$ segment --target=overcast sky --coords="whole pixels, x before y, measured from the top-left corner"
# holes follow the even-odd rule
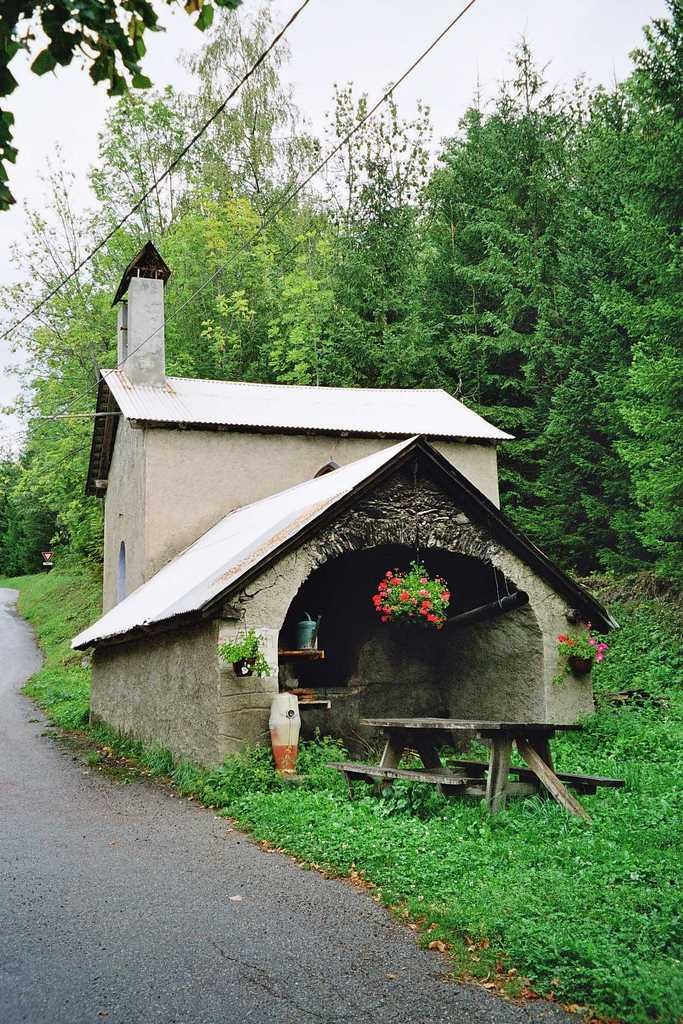
[[[540,62],[549,64],[545,74],[550,83],[567,84],[584,72],[593,84],[623,79],[630,70],[629,52],[642,41],[642,25],[667,11],[663,0],[479,0],[397,93],[399,108],[410,115],[418,98],[431,107],[435,139],[452,134],[474,91],[478,79],[484,97],[495,92],[498,80],[505,75],[508,55],[523,34]],[[287,34],[292,56],[287,73],[299,105],[314,129],[321,133],[334,84],[350,81],[374,99],[388,82],[395,80],[463,5],[461,0],[313,0]],[[39,206],[43,192],[39,176],[60,146],[66,166],[76,175],[75,206],[88,206],[87,172],[97,155],[97,133],[102,126],[109,101],[104,86],[93,87],[87,74],[76,65],[39,78],[28,72],[28,62],[17,56],[11,68],[20,84],[8,103],[16,116],[16,142],[20,153],[10,183],[18,204],[9,212],[0,214],[0,285],[18,279],[9,257],[10,244],[21,240],[26,224],[23,204]],[[164,8],[161,19],[168,31],[146,37],[149,41],[145,69],[156,85],[186,86],[189,80],[177,62],[180,52],[200,49],[203,38],[182,11]],[[0,405],[11,401],[17,386],[6,370],[17,361],[3,341],[0,348]],[[275,24],[280,25],[298,5],[298,0],[280,0],[272,4]],[[4,429],[16,430],[15,422],[0,414],[0,439]],[[241,11],[259,6],[248,0]]]

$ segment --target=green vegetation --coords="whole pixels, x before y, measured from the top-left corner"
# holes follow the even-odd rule
[[[282,79],[286,48],[279,47],[169,178],[85,268],[16,337],[30,367],[21,404],[29,418],[27,441],[19,457],[11,451],[0,466],[0,571],[13,574],[36,570],[41,545],[98,560],[101,556],[101,507],[82,493],[92,426],[88,419],[30,419],[93,410],[97,367],[115,364],[115,325],[110,300],[127,261],[152,236],[173,272],[167,287],[166,348],[168,373],[196,377],[325,385],[443,387],[516,436],[499,449],[503,507],[543,550],[568,569],[629,571],[651,565],[664,576],[681,579],[683,494],[681,181],[683,97],[683,4],[672,0],[670,18],[651,22],[629,78],[608,91],[575,84],[567,92],[549,89],[526,43],[521,44],[497,96],[474,103],[431,161],[429,112],[421,106],[408,118],[391,102],[344,146],[321,179],[256,236],[268,213],[367,110],[367,100],[347,85],[332,97],[327,139],[312,139]],[[25,245],[17,255],[17,282],[0,296],[10,318],[33,305],[122,214],[179,149],[189,126],[199,124],[228,90],[229,69],[248,66],[274,32],[268,11],[217,18],[202,52],[190,60],[191,90],[123,96],[109,114],[91,180],[96,206],[80,219],[72,209],[69,175],[59,169],[45,182],[50,200],[31,213]]]
[[[70,639],[88,623],[94,621],[101,613],[101,579],[87,567],[74,565],[59,572],[0,580],[0,585],[20,590],[20,612],[33,626],[45,656],[44,664],[25,689],[57,724],[67,729],[79,729],[87,725],[89,713],[90,673],[87,657],[70,649]]]
[[[260,677],[271,676],[272,671],[262,651],[263,637],[252,629],[237,636],[231,641],[226,641],[218,646],[218,653],[226,662],[235,664],[242,661],[250,663],[249,667],[253,673]]]
[[[681,846],[683,774],[680,751],[683,740],[683,633],[680,610],[673,597],[635,596],[644,589],[640,579],[612,582],[622,601],[614,607],[623,629],[610,635],[610,656],[595,669],[598,709],[581,734],[559,736],[554,745],[556,761],[563,770],[622,776],[627,788],[582,798],[594,821],[592,828],[566,815],[556,804],[535,799],[514,802],[506,813],[493,819],[475,805],[445,800],[418,784],[397,783],[381,800],[370,796],[360,783],[351,803],[340,775],[324,766],[344,754],[330,739],[302,746],[298,769],[308,777],[303,787],[290,788],[274,773],[268,749],[250,749],[212,770],[202,769],[99,727],[86,731],[93,750],[86,757],[95,770],[112,759],[119,759],[124,782],[141,773],[167,778],[180,792],[222,810],[255,836],[329,872],[364,879],[397,914],[419,921],[424,942],[447,942],[456,969],[519,992],[528,982],[535,990],[633,1024],[677,1024],[683,1005]],[[86,729],[88,671],[68,646],[68,638],[94,617],[99,599],[97,583],[73,571],[10,581],[21,590],[21,609],[34,625],[46,654],[46,664],[26,689],[57,723],[69,729]],[[626,690],[637,691],[629,701],[612,696]]]
[[[3,5],[3,17],[0,26],[0,98],[12,94],[18,83],[9,69],[10,62],[22,50],[34,55],[38,47],[42,47],[32,61],[31,70],[39,76],[69,64],[77,56],[81,65],[87,66],[92,83],[107,82],[109,95],[119,96],[131,86],[138,89],[148,89],[152,84],[142,70],[141,62],[146,52],[145,32],[163,30],[158,24],[157,5],[151,0],[126,0],[125,4],[112,0],[86,0],[75,5],[62,0],[16,0]],[[0,109],[0,210],[6,209],[15,201],[6,183],[9,169],[7,164],[16,162],[17,150],[12,146],[14,117],[9,111]],[[233,8],[238,7],[242,0],[189,0],[182,5],[188,14],[199,13],[194,25],[202,31],[212,24],[215,6]],[[42,33],[34,32],[39,22]],[[163,0],[169,6],[173,0]]]

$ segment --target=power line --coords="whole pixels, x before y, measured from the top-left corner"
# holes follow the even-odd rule
[[[157,328],[146,337],[111,370],[107,374],[103,374],[103,379],[120,369],[128,359],[138,351],[158,333],[171,320],[219,276],[225,272],[235,261],[276,219],[279,214],[291,203],[353,136],[362,127],[372,118],[377,111],[393,94],[396,90],[454,27],[477,1],[469,0],[466,4],[393,84],[342,138],[315,168],[280,201],[252,234],[233,255],[229,262],[219,267],[207,278],[178,306],[173,309],[165,319],[165,324]],[[69,409],[81,398],[93,390],[91,386],[76,396],[64,409]],[[297,247],[298,243],[290,251]]]
[[[13,324],[0,336],[0,340],[5,339],[27,320],[36,313],[76,275],[110,240],[114,235],[142,205],[152,193],[172,172],[204,133],[223,111],[244,84],[250,79],[308,4],[311,0],[304,0],[254,63],[233,88],[228,95],[180,151],[169,165],[139,198],[127,212],[96,245],[88,255],[84,257],[72,271],[67,275],[22,317]]]

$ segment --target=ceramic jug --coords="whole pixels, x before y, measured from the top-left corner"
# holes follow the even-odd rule
[[[276,769],[281,775],[294,774],[295,770],[298,751],[298,741],[300,729],[300,718],[297,695],[283,693],[275,696],[271,706],[269,725],[273,753]]]

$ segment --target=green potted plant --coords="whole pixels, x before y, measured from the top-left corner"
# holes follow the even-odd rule
[[[260,677],[271,676],[271,669],[263,653],[262,646],[264,642],[263,637],[254,630],[251,629],[238,635],[232,640],[228,640],[218,645],[219,655],[227,662],[231,662],[236,676],[245,677],[254,674]]]
[[[592,669],[594,663],[603,661],[608,648],[607,644],[601,637],[594,635],[591,631],[591,624],[587,623],[587,630],[576,634],[559,634],[558,639],[558,653],[563,664],[563,668],[556,680],[561,682],[565,674],[572,674],[580,676],[588,674]]]

